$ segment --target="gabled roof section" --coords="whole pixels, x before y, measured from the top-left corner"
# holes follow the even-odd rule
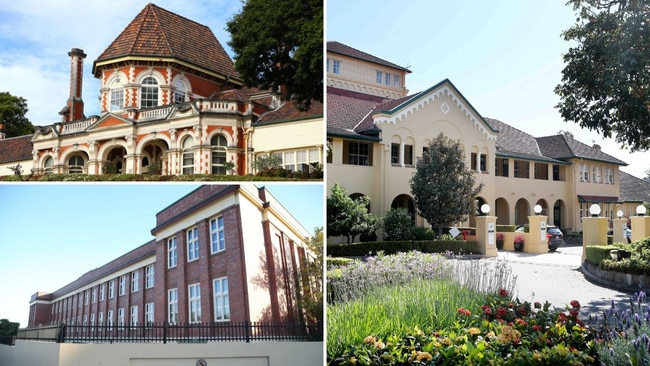
[[[650,202],[650,182],[643,179],[641,179],[619,170],[620,178],[620,201],[625,202]]]
[[[94,123],[88,127],[86,131],[104,128],[108,127],[121,126],[132,126],[134,123],[134,121],[113,113],[107,113],[101,117]]]
[[[357,131],[356,129],[370,112],[378,105],[387,100],[381,97],[371,95],[332,87],[327,87],[327,135],[360,139],[365,139],[378,140],[376,136],[367,136]]]
[[[402,71],[409,73],[412,73],[409,69],[398,65],[361,51],[351,47],[335,41],[327,41],[327,51],[329,52],[338,54],[364,61],[380,65]]]
[[[33,159],[32,153],[33,149],[32,138],[35,135],[25,135],[23,136],[7,138],[0,141],[0,164],[10,163]]]
[[[603,152],[598,147],[591,147],[568,136],[564,135],[556,135],[537,138],[538,143],[541,151],[544,155],[555,159],[564,160],[574,158],[584,159],[608,163],[625,166],[628,164]]]
[[[403,118],[407,118],[409,114],[420,109],[434,100],[442,96],[450,96],[457,107],[461,109],[473,124],[489,139],[496,139],[498,130],[493,128],[474,108],[469,102],[449,80],[446,79],[424,91],[402,99],[393,101],[388,101],[383,105],[377,107],[373,113],[374,123],[396,123]]]
[[[232,61],[209,27],[201,24],[149,3],[143,9],[95,61],[93,67],[93,73],[97,76],[97,63],[133,56],[173,58],[205,69],[227,77],[239,80],[239,76],[235,70]]]
[[[323,117],[323,107],[322,103],[313,100],[309,109],[305,111],[302,111],[298,109],[293,101],[290,101],[285,103],[278,109],[264,113],[253,125],[257,126],[264,125],[287,122],[291,122],[303,120],[314,119]]]

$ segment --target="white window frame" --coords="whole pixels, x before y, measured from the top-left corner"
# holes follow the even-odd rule
[[[150,75],[142,79],[140,83],[139,94],[140,109],[149,108],[154,108],[160,106],[160,99],[161,93],[160,88],[160,84],[156,78]],[[155,85],[148,82],[144,83],[149,80],[155,81]]]
[[[336,60],[333,60],[333,64],[332,71],[334,74],[340,74],[340,61]]]
[[[182,141],[181,164],[181,173],[184,175],[189,175],[194,174],[195,161],[194,156],[194,138],[188,135],[184,137]]]
[[[104,313],[100,311],[98,314],[98,326],[103,326],[104,320]]]
[[[114,322],[113,317],[114,319],[114,313],[112,309],[109,309],[107,313],[107,326],[109,327],[108,330],[111,330],[114,323],[112,322]]]
[[[99,296],[99,300],[100,302],[105,300],[105,284],[101,284],[100,287]]]
[[[186,236],[187,240],[187,262],[191,262],[195,261],[199,259],[199,252],[198,231],[198,227],[194,227],[187,230]]]
[[[124,313],[124,308],[119,308],[118,310],[118,314],[117,323],[118,327],[123,327],[125,319],[124,318],[125,314]]]
[[[145,324],[146,326],[150,326],[154,324],[154,306],[155,306],[153,302],[151,302],[145,304]]]
[[[154,265],[150,265],[146,267],[145,268],[145,279],[146,277],[145,284],[145,288],[148,289],[153,288],[155,285],[155,267]]]
[[[135,271],[131,273],[131,293],[138,292],[139,288],[139,271]]]
[[[114,294],[115,280],[111,280],[109,283],[109,288],[108,292],[109,298],[110,299],[114,298]]]
[[[196,283],[188,286],[188,318],[190,324],[201,323],[201,298],[200,283]]]
[[[229,321],[230,319],[229,297],[228,290],[228,281],[227,277],[221,277],[213,280],[213,290],[214,312],[214,322]]]
[[[118,296],[122,296],[125,295],[126,291],[125,290],[125,283],[126,283],[125,279],[126,275],[122,275],[119,279],[118,290]]]
[[[210,227],[211,249],[211,255],[225,250],[226,246],[225,241],[225,236],[224,221],[223,216],[219,216],[210,220]]]
[[[134,327],[138,325],[138,307],[137,305],[133,305],[132,307],[131,305],[130,320],[130,326]]]
[[[168,290],[168,324],[176,324],[178,321],[178,293],[177,288],[173,288]]]
[[[91,303],[93,303],[93,304],[97,302],[97,289],[95,286],[92,290],[91,295]]]
[[[167,265],[168,263],[168,268],[173,268],[177,266],[177,248],[176,237],[175,237],[168,239],[168,248],[167,252],[168,258]]]

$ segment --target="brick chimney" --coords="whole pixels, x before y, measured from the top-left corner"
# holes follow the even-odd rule
[[[6,138],[6,134],[5,125],[1,123],[0,124],[0,140],[4,140]]]
[[[84,104],[82,98],[83,61],[83,59],[87,56],[81,49],[73,48],[68,54],[71,58],[70,85],[70,89],[69,98],[66,105],[59,113],[62,117],[62,122],[68,122],[83,119],[84,117]]]

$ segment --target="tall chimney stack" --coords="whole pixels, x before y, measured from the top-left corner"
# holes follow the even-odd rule
[[[62,122],[68,122],[84,118],[84,104],[82,98],[83,61],[83,59],[87,56],[82,49],[77,48],[73,48],[68,54],[71,58],[70,85],[70,89],[69,98],[65,107],[58,113],[62,115]]]

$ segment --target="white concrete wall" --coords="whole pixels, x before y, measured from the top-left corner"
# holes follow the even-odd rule
[[[145,344],[141,343],[89,344],[61,344],[18,340],[14,347],[0,345],[0,366],[66,366],[89,365],[116,366],[172,366],[194,366],[200,358],[205,360],[208,366],[268,365],[273,366],[295,365],[320,366],[324,364],[324,350],[322,342],[226,342],[195,344]]]

